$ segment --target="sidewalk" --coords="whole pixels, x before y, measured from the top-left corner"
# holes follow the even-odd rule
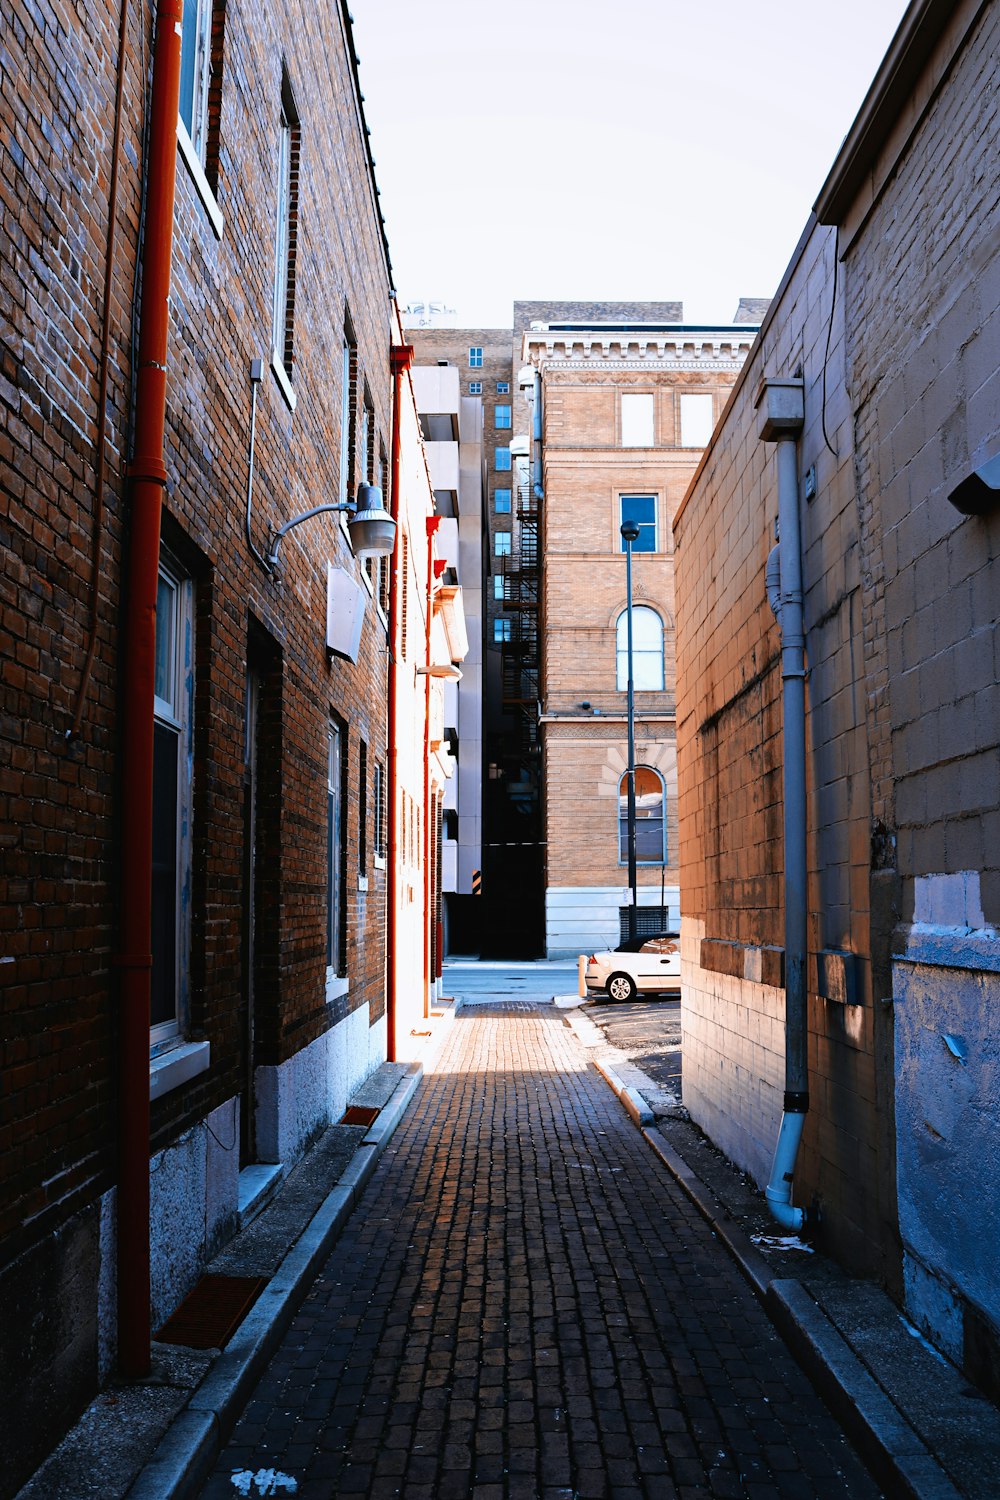
[[[606,1042],[603,1032],[569,999],[566,1019],[654,1151],[735,1258],[781,1334],[889,1494],[924,1500],[996,1500],[1000,1493],[1000,1411],[908,1323],[892,1300],[873,1283],[853,1279],[827,1258],[800,1248],[794,1237],[784,1237],[769,1218],[761,1193],[721,1155],[670,1101],[670,1096]]]
[[[560,1007],[575,1039],[621,1101],[663,1169],[678,1184],[729,1251],[765,1309],[872,1467],[887,1494],[932,1500],[994,1500],[1000,1492],[1000,1414],[909,1329],[889,1299],[868,1284],[852,1281],[823,1259],[750,1242],[765,1222],[757,1194],[676,1113],[654,1118],[646,1097],[658,1099],[655,1087],[606,1044],[602,1032],[569,1000]],[[199,1492],[262,1370],[277,1347],[412,1099],[425,1065],[432,1068],[461,1004],[442,1006],[422,1064],[384,1066],[353,1101],[381,1108],[373,1128],[334,1126],[210,1269],[269,1276],[267,1288],[223,1351],[203,1353],[157,1345],[154,1377],[146,1383],[107,1389],[98,1397],[50,1460],[21,1491],[17,1500],[185,1500]],[[533,997],[512,1007],[527,1012],[544,1003]]]

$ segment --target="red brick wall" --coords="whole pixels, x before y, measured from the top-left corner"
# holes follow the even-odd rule
[[[153,1106],[154,1148],[163,1145],[238,1090],[245,1071],[240,1027],[243,937],[243,742],[248,641],[252,631],[267,665],[263,734],[269,778],[260,814],[265,865],[258,883],[256,1064],[282,1062],[358,1006],[375,1018],[384,1011],[384,874],[369,863],[367,892],[357,890],[359,740],[384,758],[385,632],[369,599],[358,664],[327,657],[325,634],[327,561],[361,577],[335,516],[310,521],[283,540],[280,569],[270,576],[252,556],[244,534],[253,357],[266,362],[257,407],[252,542],[263,553],[271,526],[339,494],[342,330],[348,309],[374,411],[373,445],[389,451],[389,283],[352,70],[341,37],[340,7],[229,5],[215,33],[220,138],[210,168],[223,225],[221,240],[179,154],[168,366],[164,538],[195,580],[195,718],[192,827],[190,1036],[211,1041],[212,1069]],[[109,357],[107,477],[97,576],[90,569],[96,507],[95,450],[118,12],[110,2],[79,11],[42,6],[45,22],[15,0],[5,17],[0,86],[0,318],[3,334],[0,362],[0,658],[0,812],[3,967],[0,1120],[0,1299],[5,1266],[40,1243],[66,1226],[67,1245],[116,1176],[115,981],[112,957],[117,944],[122,566],[128,543],[123,481],[131,394],[132,303],[140,206],[144,65],[151,43],[130,29],[125,57],[125,102]],[[294,412],[269,367],[278,125],[284,59],[301,127],[294,312]],[[326,736],[331,714],[346,726],[347,997],[326,1005]],[[93,1308],[80,1310],[77,1353],[66,1354],[53,1335],[54,1428],[95,1377]],[[71,737],[93,603],[97,612],[96,656],[78,734]]]

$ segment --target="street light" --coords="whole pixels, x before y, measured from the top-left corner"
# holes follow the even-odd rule
[[[627,596],[626,616],[627,630],[627,834],[628,874],[631,896],[629,911],[629,939],[635,939],[637,922],[636,825],[634,713],[632,569],[632,545],[639,537],[639,525],[634,519],[621,522],[620,533],[625,545]]]

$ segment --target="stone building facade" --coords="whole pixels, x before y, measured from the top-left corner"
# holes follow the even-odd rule
[[[552,957],[617,945],[629,896],[625,808],[627,755],[626,556],[619,525],[635,518],[640,534],[633,546],[633,596],[637,827],[637,898],[655,927],[679,921],[676,798],[673,517],[752,342],[756,327],[746,322],[714,328],[684,325],[681,304],[535,304],[522,304],[522,393],[542,402],[535,450],[540,453],[540,713],[544,820],[545,950]]]
[[[204,0],[184,7],[167,357],[161,568],[156,614],[150,1167],[151,1311],[155,1331],[262,1189],[282,1176],[386,1053],[385,940],[387,874],[380,844],[386,782],[387,566],[355,557],[343,515],[320,514],[275,542],[277,528],[315,506],[352,498],[362,480],[385,486],[391,445],[390,272],[364,127],[347,7],[235,7]],[[122,805],[123,615],[131,537],[129,486],[140,219],[153,168],[143,159],[151,17],[104,2],[84,9],[43,6],[5,18],[0,84],[2,520],[2,774],[4,974],[0,1119],[0,1303],[4,1495],[12,1491],[115,1363],[118,1143],[127,1134],[118,1076]]]
[[[685,1103],[707,1134],[758,1181],[766,1180],[781,1114],[784,1043],[781,659],[764,577],[778,510],[775,447],[759,440],[762,381],[790,381],[803,403],[795,466],[802,540],[807,679],[808,1015],[809,1111],[794,1178],[795,1202],[819,1209],[819,1239],[855,1271],[883,1278],[921,1329],[995,1395],[997,1391],[1000,1266],[982,1211],[1000,1195],[1000,1149],[995,1128],[1000,1005],[1000,677],[996,625],[1000,583],[1000,247],[995,188],[1000,114],[993,80],[1000,30],[997,3],[910,7],[826,183],[713,440],[675,520]]]

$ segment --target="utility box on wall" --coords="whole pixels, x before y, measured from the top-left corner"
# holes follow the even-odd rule
[[[346,570],[328,565],[327,616],[327,650],[356,663],[358,658],[366,601],[366,591]]]

